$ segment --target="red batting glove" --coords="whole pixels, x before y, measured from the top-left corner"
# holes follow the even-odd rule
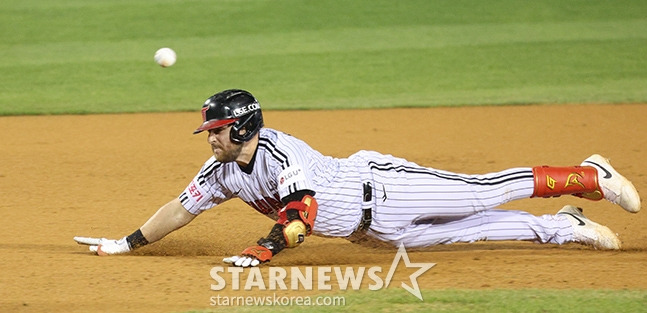
[[[272,257],[272,253],[269,249],[262,246],[253,246],[247,248],[242,252],[240,256],[233,256],[228,258],[224,258],[223,262],[230,264],[234,266],[243,267],[253,267],[257,266],[261,263],[269,262]]]

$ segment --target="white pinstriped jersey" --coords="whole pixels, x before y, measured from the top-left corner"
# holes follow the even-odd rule
[[[261,128],[258,147],[251,165],[251,173],[247,173],[235,162],[221,163],[211,157],[180,196],[183,205],[191,214],[197,214],[234,197],[238,197],[261,213],[275,220],[278,219],[278,212],[282,207],[281,199],[296,191],[306,189],[315,191],[319,208],[313,233],[330,236],[346,236],[351,234],[358,225],[361,212],[362,193],[357,166],[347,159],[337,159],[323,155],[302,141],[285,133],[268,128]]]
[[[307,189],[316,192],[315,197],[319,206],[312,233],[325,236],[346,237],[356,231],[362,219],[363,208],[371,210],[372,218],[368,235],[396,245],[403,243],[410,248],[456,242],[471,242],[479,240],[532,240],[541,242],[564,243],[572,239],[572,228],[567,220],[550,215],[538,217],[520,211],[492,210],[498,206],[512,200],[531,197],[534,186],[532,168],[514,168],[495,173],[480,175],[459,174],[423,167],[403,159],[370,151],[360,151],[347,158],[334,158],[323,155],[299,139],[271,128],[261,128],[258,147],[253,160],[247,169],[241,169],[237,162],[221,163],[211,157],[179,197],[183,206],[192,214],[198,214],[234,197],[238,197],[261,213],[275,220],[282,206],[281,199],[296,191]],[[364,186],[369,186],[371,196],[365,199]]]

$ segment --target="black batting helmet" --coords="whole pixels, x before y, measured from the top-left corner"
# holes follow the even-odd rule
[[[228,125],[233,124],[230,134],[231,141],[237,143],[242,143],[251,139],[264,126],[262,114],[259,102],[255,98],[252,94],[244,90],[236,89],[230,89],[215,94],[206,100],[202,107],[202,113],[203,123],[194,132],[194,134]]]

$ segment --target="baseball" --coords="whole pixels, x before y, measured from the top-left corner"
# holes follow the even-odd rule
[[[172,49],[165,47],[156,51],[154,58],[155,62],[159,64],[160,66],[165,67],[169,67],[173,65],[176,61],[176,54]]]

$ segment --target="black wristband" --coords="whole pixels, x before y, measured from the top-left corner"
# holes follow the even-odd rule
[[[145,245],[149,244],[148,240],[144,237],[140,229],[139,229],[132,234],[128,236],[127,236],[126,240],[128,244],[131,249],[136,249]]]

